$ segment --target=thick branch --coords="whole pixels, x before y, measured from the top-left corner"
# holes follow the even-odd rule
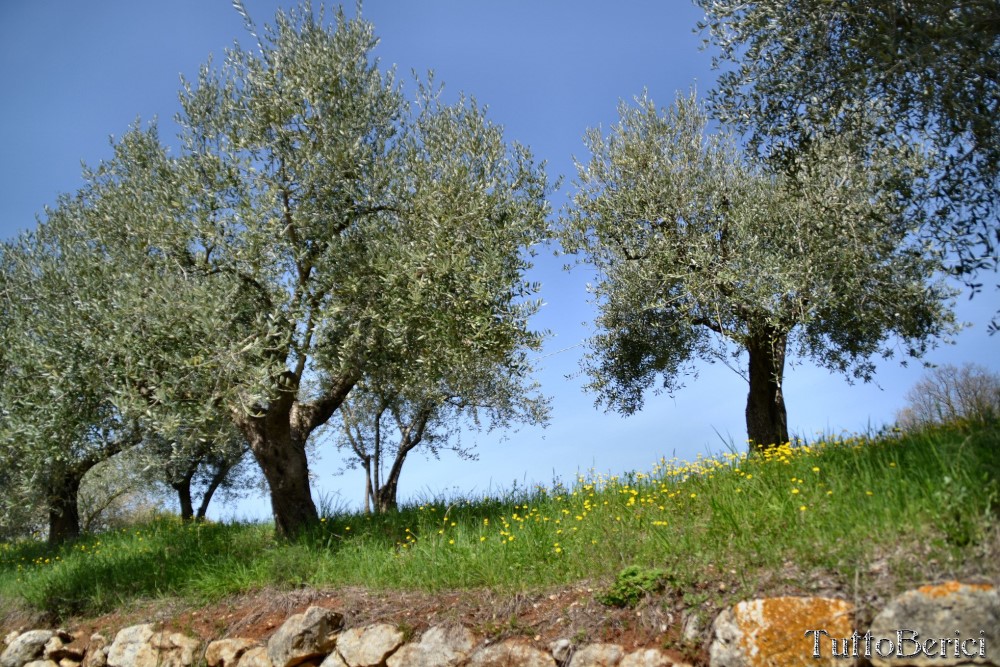
[[[304,441],[312,431],[328,421],[341,405],[360,378],[360,373],[352,370],[346,373],[335,381],[323,396],[309,403],[296,403],[291,410],[290,422],[294,436]]]

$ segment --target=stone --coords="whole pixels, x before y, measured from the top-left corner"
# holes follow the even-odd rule
[[[0,656],[0,667],[23,667],[26,663],[43,658],[45,645],[56,633],[51,630],[38,629],[25,632],[19,635],[11,641]]]
[[[994,586],[986,584],[968,584],[951,581],[940,584],[923,586],[903,593],[893,599],[875,616],[869,629],[860,642],[859,653],[864,656],[867,648],[874,667],[922,667],[926,665],[950,666],[971,664],[1000,666],[1000,595]],[[947,655],[941,656],[942,646]]]
[[[118,633],[108,652],[106,664],[110,667],[191,667],[197,660],[200,641],[186,636],[180,633],[157,632],[152,624],[142,624],[125,628]]]
[[[58,632],[46,642],[43,653],[46,658],[58,663],[65,659],[69,659],[77,662],[82,661],[85,652],[83,648],[67,643],[67,639],[72,640],[72,637],[67,634],[59,634]]]
[[[757,667],[787,665],[844,665],[843,659],[833,657],[828,650],[819,652],[819,656],[814,658],[815,632],[823,629],[832,637],[849,637],[853,631],[853,605],[843,600],[815,597],[779,597],[745,601],[724,610],[717,616],[712,627],[713,638],[710,647],[710,664],[714,667]]]
[[[319,667],[349,667],[343,658],[335,650],[323,660]]]
[[[551,655],[524,642],[514,639],[510,639],[478,650],[470,656],[465,667],[557,667],[557,664]]]
[[[268,641],[267,651],[273,667],[291,667],[316,658],[323,658],[332,652],[337,641],[337,634],[344,624],[342,615],[327,609],[315,606],[309,608],[306,612],[290,616]]]
[[[87,646],[82,664],[82,667],[106,667],[107,663],[107,658],[110,648],[107,639],[102,635],[98,633],[93,633],[90,638]]]
[[[236,667],[243,654],[249,649],[260,645],[257,641],[243,638],[228,638],[214,641],[208,644],[205,654],[205,661],[208,667]]]
[[[479,641],[478,637],[469,629],[459,625],[451,626],[433,626],[423,633],[419,642],[404,645],[387,659],[387,667],[456,667],[468,656]]]
[[[189,667],[195,664],[199,657],[200,640],[177,633],[169,633],[164,631],[154,634],[150,641],[150,646],[156,654],[156,662],[147,667]]]
[[[616,667],[625,655],[624,649],[619,645],[607,643],[594,643],[582,647],[574,653],[568,667]]]
[[[64,658],[58,661],[58,667],[81,667],[81,662],[70,658]]]
[[[23,667],[58,667],[58,663],[49,659],[41,659],[39,660],[35,660],[25,663]]]
[[[648,648],[634,651],[625,656],[617,667],[675,667],[676,663],[662,650],[655,648]]]
[[[152,624],[141,624],[124,628],[117,633],[108,651],[107,664],[111,667],[138,667],[138,655],[142,653],[147,654],[151,652],[148,643],[156,631]]]
[[[566,638],[561,638],[551,643],[549,647],[552,655],[557,662],[561,664],[568,662],[572,655],[573,647],[572,641]]]
[[[268,649],[264,646],[260,646],[247,649],[240,658],[238,663],[238,667],[272,667],[271,661],[268,655]]]
[[[359,628],[355,628],[344,631],[337,639],[336,646],[337,651],[349,667],[378,667],[384,664],[386,659],[403,644],[403,633],[394,626],[383,623]]]

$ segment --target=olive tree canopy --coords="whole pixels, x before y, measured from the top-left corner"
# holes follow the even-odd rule
[[[472,99],[446,104],[432,81],[418,85],[414,103],[407,103],[401,86],[371,58],[376,41],[371,24],[337,13],[329,24],[322,13],[303,8],[278,15],[253,51],[233,48],[220,67],[205,65],[196,82],[185,82],[181,96],[181,153],[170,157],[153,133],[135,128],[121,140],[115,159],[89,175],[89,234],[117,264],[136,267],[116,316],[120,377],[117,400],[166,435],[183,428],[202,434],[225,413],[248,443],[269,485],[277,532],[288,537],[318,517],[309,487],[306,443],[317,428],[328,421],[361,377],[372,368],[407,366],[412,375],[462,387],[467,368],[483,362],[520,367],[541,338],[526,325],[539,304],[531,298],[539,287],[523,280],[533,246],[547,237],[546,177],[525,147],[508,143]]]
[[[0,246],[0,350],[0,464],[7,478],[0,489],[0,523],[15,521],[32,507],[48,516],[48,541],[57,544],[80,533],[77,495],[83,477],[94,465],[140,441],[137,421],[124,417],[112,397],[109,370],[114,354],[102,314],[113,310],[110,286],[115,283],[115,269],[100,260],[80,239],[74,217],[84,205],[79,199],[64,197],[34,233],[26,233]]]
[[[953,269],[974,288],[977,271],[996,267],[1000,227],[997,222],[1000,203],[1000,10],[995,0],[795,0],[695,0],[707,15],[701,26],[722,52],[715,63],[724,69],[713,97],[715,115],[724,123],[750,134],[752,144],[780,160],[819,132],[835,132],[854,123],[858,113],[878,112],[878,121],[871,131],[854,135],[857,142],[874,149],[901,138],[932,143],[941,159],[930,179],[910,195],[936,213],[926,221],[923,232],[953,253]]]
[[[775,171],[741,153],[730,135],[706,133],[707,115],[692,95],[660,113],[647,97],[620,107],[620,120],[604,134],[595,128],[585,136],[591,158],[578,165],[577,189],[562,218],[562,245],[597,273],[592,290],[599,312],[592,350],[584,362],[594,389],[605,404],[628,414],[642,407],[644,393],[660,377],[663,389],[674,391],[692,360],[745,359],[749,391],[746,414],[748,437],[757,449],[788,440],[782,383],[788,352],[865,381],[873,376],[875,355],[892,356],[898,349],[917,358],[940,336],[954,330],[949,290],[934,279],[941,259],[913,237],[920,218],[895,192],[926,175],[925,159],[904,144],[862,157],[847,147],[851,137],[832,137],[813,143],[789,170]]]

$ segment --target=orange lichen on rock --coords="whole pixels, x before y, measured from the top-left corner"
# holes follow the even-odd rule
[[[950,581],[940,584],[934,584],[921,586],[917,590],[922,594],[931,598],[937,598],[949,596],[964,591],[988,591],[993,590],[993,586],[989,584],[967,584],[956,581]]]
[[[765,667],[778,667],[808,664],[840,664],[831,654],[829,637],[836,638],[849,637],[853,630],[853,605],[843,600],[812,597],[779,597],[740,603],[734,609],[736,621],[743,629],[741,642],[747,665]],[[814,658],[815,634],[820,629],[829,634],[823,636],[819,658]]]

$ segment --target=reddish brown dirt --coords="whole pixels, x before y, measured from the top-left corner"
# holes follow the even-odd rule
[[[602,641],[618,643],[629,650],[641,647],[658,647],[666,650],[673,658],[699,664],[708,664],[703,642],[681,642],[682,613],[668,594],[650,598],[633,609],[608,608],[594,600],[595,588],[587,582],[542,592],[504,594],[485,590],[430,593],[393,591],[375,592],[359,588],[328,590],[300,589],[288,591],[266,590],[236,596],[214,604],[198,607],[172,600],[150,601],[95,618],[71,619],[62,624],[77,637],[77,643],[84,647],[91,634],[98,631],[110,640],[119,629],[138,623],[154,622],[208,642],[223,637],[242,637],[266,641],[288,616],[315,605],[343,613],[347,627],[386,621],[415,637],[434,624],[463,623],[485,638],[525,637],[545,650],[556,640],[564,638],[583,643]],[[14,625],[9,617],[6,629],[26,629],[42,620],[23,617]]]

